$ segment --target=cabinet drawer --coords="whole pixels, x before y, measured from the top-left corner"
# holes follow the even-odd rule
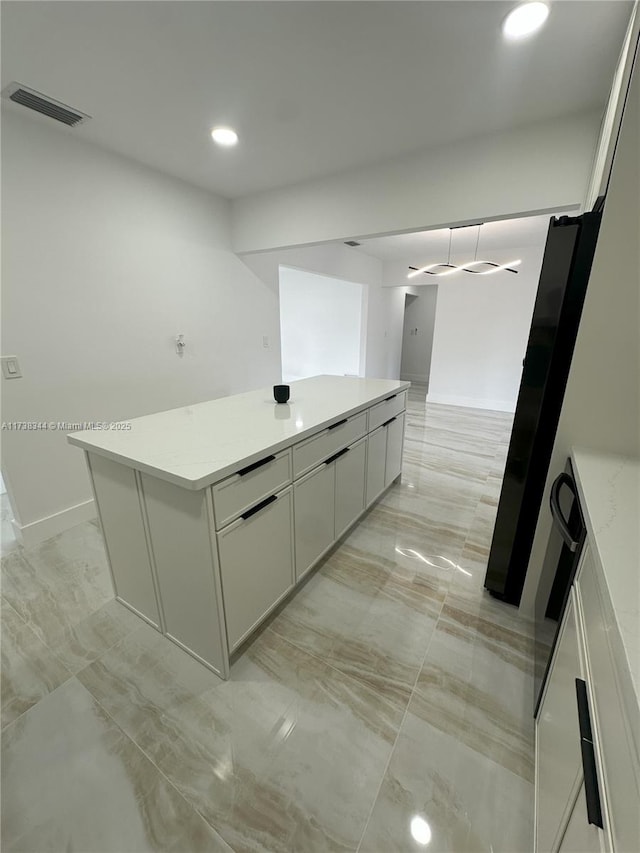
[[[388,398],[372,407],[369,411],[369,433],[400,413],[406,409],[406,392],[401,392]]]
[[[238,516],[246,509],[254,505],[264,498],[281,490],[291,482],[291,451],[288,449],[277,454],[265,457],[212,487],[214,510],[217,530],[221,528]]]
[[[229,525],[217,535],[228,643],[230,651],[234,650],[251,632],[293,585],[292,500],[292,486],[277,495],[275,500],[248,518],[241,518]]]
[[[640,850],[640,822],[637,815],[640,798],[640,759],[638,753],[638,720],[629,718],[627,710],[629,704],[624,702],[616,660],[624,653],[613,646],[618,635],[613,616],[605,604],[598,573],[591,550],[587,549],[576,583],[584,619],[586,648],[591,676],[590,680],[603,768],[604,784],[614,850],[623,851]]]
[[[352,443],[365,434],[367,429],[367,412],[362,412],[332,426],[293,447],[293,470],[295,479],[310,470],[337,451]]]

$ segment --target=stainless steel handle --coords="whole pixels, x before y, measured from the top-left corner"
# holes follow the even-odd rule
[[[560,490],[563,486],[567,487],[577,501],[574,481],[565,471],[556,478],[551,487],[550,494],[550,505],[551,513],[555,523],[558,528],[564,542],[571,552],[575,552],[579,545],[579,541],[575,540],[572,535],[567,521],[564,517],[559,502],[559,496]]]

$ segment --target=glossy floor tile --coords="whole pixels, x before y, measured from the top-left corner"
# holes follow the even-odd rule
[[[432,833],[427,850],[517,852],[532,847],[532,631],[516,610],[491,599],[482,589],[511,424],[509,414],[424,404],[424,388],[409,393],[403,475],[232,664],[230,680],[225,683],[114,601],[103,545],[96,524],[83,524],[31,550],[13,546],[2,559],[3,669],[3,850],[41,851],[232,850],[238,853],[309,853],[331,851],[379,853],[425,849],[416,839]]]
[[[179,793],[99,706],[76,679],[71,679],[48,696],[4,731],[2,773],[2,849],[6,851],[59,851],[85,853],[89,851],[156,851],[226,851],[230,850],[209,824],[190,807]]]
[[[467,853],[494,853],[498,851],[530,851],[533,843],[533,786],[449,735],[408,712],[359,849],[361,853],[405,853],[423,851]]]

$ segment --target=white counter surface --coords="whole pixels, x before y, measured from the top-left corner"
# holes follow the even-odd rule
[[[592,550],[601,571],[602,589],[606,596],[618,635],[614,640],[618,651],[623,691],[627,702],[632,704],[635,718],[640,704],[640,461],[627,457],[607,455],[575,447],[572,454],[574,472]]]
[[[349,416],[410,386],[404,381],[328,376],[319,376],[290,383],[292,396],[287,404],[275,404],[271,387],[132,419],[130,431],[107,431],[85,430],[69,434],[68,441],[72,444],[189,489],[201,489],[232,473],[242,463],[249,464],[307,437],[343,417]]]

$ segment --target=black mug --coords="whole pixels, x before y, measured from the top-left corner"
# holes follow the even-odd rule
[[[282,384],[283,385],[274,385],[273,390],[274,398],[277,403],[285,403],[289,400],[290,394],[290,386]]]

